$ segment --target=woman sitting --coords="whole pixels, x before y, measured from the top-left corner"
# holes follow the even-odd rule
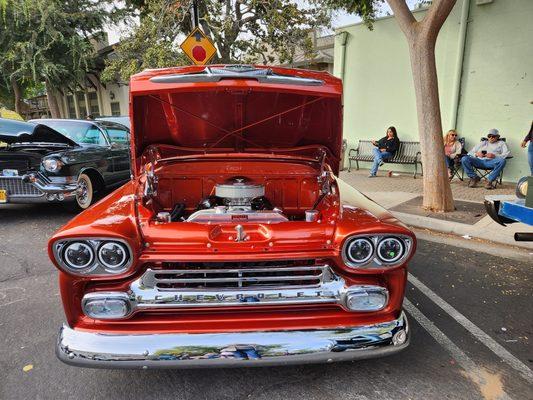
[[[383,161],[392,158],[398,149],[400,144],[400,141],[397,136],[396,128],[392,126],[387,129],[386,136],[382,138],[378,141],[372,140],[372,144],[377,147],[373,148],[374,159],[373,164],[371,169],[369,177],[375,177],[379,166],[383,165]]]
[[[457,159],[462,151],[462,145],[457,139],[458,135],[456,131],[452,129],[448,131],[444,137],[444,145],[445,159],[448,170],[448,175],[449,179],[453,179],[453,170],[456,158]]]

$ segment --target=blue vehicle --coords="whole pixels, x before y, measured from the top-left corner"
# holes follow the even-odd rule
[[[517,183],[516,196],[496,195],[485,197],[485,207],[489,215],[495,221],[504,226],[511,223],[520,222],[533,227],[533,176],[521,178]],[[533,241],[533,229],[528,232],[518,232],[514,234],[515,241]]]

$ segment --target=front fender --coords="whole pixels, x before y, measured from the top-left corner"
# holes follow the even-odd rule
[[[113,192],[86,210],[76,216],[65,225],[58,230],[50,239],[48,243],[48,253],[53,263],[60,269],[53,254],[53,246],[56,241],[63,239],[82,237],[105,237],[121,239],[127,242],[134,253],[132,256],[136,259],[140,253],[140,249],[142,242],[136,218],[135,205],[135,192],[136,182],[131,181]],[[124,276],[133,273],[134,267],[131,271],[125,272]]]

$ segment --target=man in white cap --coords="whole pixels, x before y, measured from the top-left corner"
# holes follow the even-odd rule
[[[470,179],[468,186],[472,188],[476,187],[478,182],[480,181],[480,177],[474,171],[473,167],[484,169],[492,170],[487,177],[488,181],[486,187],[488,189],[494,189],[496,180],[505,166],[506,160],[510,153],[505,141],[500,140],[500,135],[498,129],[490,129],[487,136],[488,140],[483,140],[470,151],[461,161],[464,169]]]

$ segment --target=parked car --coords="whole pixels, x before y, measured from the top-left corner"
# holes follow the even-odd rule
[[[324,72],[257,66],[212,66],[149,70],[131,77],[133,180],[73,219],[49,240],[49,256],[58,269],[66,322],[60,330],[56,353],[67,364],[85,367],[122,368],[167,368],[286,365],[371,358],[396,353],[408,345],[410,332],[402,307],[407,275],[407,264],[416,249],[415,235],[383,208],[338,178],[342,141],[342,81]]]
[[[96,192],[115,187],[130,180],[129,137],[129,130],[121,125],[111,123],[74,120],[52,120],[44,119],[27,122],[4,120],[3,118],[0,122],[0,140],[8,144],[6,148],[0,149],[0,203],[68,202],[82,209],[88,208],[94,201]]]
[[[102,116],[100,117],[96,117],[95,120],[98,121],[104,121],[117,123],[122,125],[128,128],[128,131],[131,127],[131,125],[130,121],[129,116]]]

